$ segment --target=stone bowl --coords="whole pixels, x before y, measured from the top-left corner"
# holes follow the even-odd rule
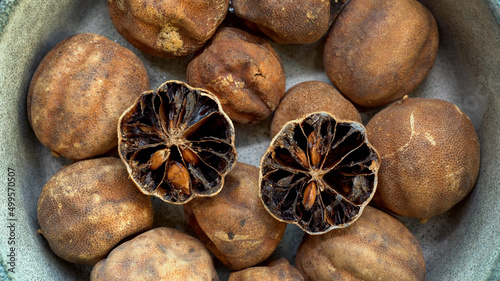
[[[108,14],[106,1],[46,0],[0,0],[0,123],[0,279],[5,280],[88,280],[92,267],[68,263],[53,254],[44,238],[37,231],[39,227],[36,215],[37,200],[45,183],[62,167],[72,162],[52,156],[49,150],[38,142],[27,120],[26,100],[29,83],[37,66],[48,51],[60,41],[76,33],[91,32],[103,35],[132,50],[145,63],[151,82],[151,88],[155,88],[167,80],[175,79],[185,81],[186,68],[190,58],[160,59],[137,50],[121,37],[113,26]],[[401,219],[420,241],[427,266],[427,280],[500,280],[500,203],[500,107],[500,3],[496,0],[471,0],[467,2],[448,0],[435,1],[421,0],[436,16],[440,34],[440,46],[435,64],[428,76],[410,96],[441,98],[454,103],[470,117],[478,133],[481,144],[481,171],[475,187],[467,197],[448,212],[433,218],[424,224],[415,219]],[[318,80],[330,83],[324,72],[322,61],[324,39],[309,45],[284,45],[272,44],[284,63],[288,88],[302,81]],[[269,119],[257,124],[248,126],[236,125],[236,142],[239,161],[258,166],[261,157],[269,145]],[[182,208],[153,199],[155,210],[155,226],[168,226],[193,234],[185,222]],[[269,260],[285,257],[292,261],[304,233],[296,227],[289,225],[282,242]],[[227,280],[230,271],[215,259],[215,264],[222,280]],[[365,125],[375,111],[367,111],[362,114]]]

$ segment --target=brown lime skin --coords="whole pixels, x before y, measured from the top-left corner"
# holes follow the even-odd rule
[[[258,266],[245,269],[240,271],[232,272],[229,276],[229,281],[243,281],[266,280],[295,281],[304,281],[304,278],[301,274],[296,268],[292,266],[286,258],[282,258],[271,262],[265,266]]]
[[[219,279],[209,252],[200,241],[176,229],[164,227],[159,227],[148,231],[120,245],[111,251],[107,258],[102,260],[93,267],[90,278],[91,281],[110,281],[163,280],[218,281]]]
[[[142,194],[128,177],[128,173],[119,158],[105,157],[79,161],[63,168],[52,177],[44,187],[38,201],[37,216],[41,231],[55,254],[69,262],[93,265],[106,256],[110,250],[122,240],[127,237],[151,229],[153,222],[153,208],[149,197]]]
[[[362,216],[348,228],[336,229],[323,235],[305,235],[296,255],[295,264],[306,280],[322,281],[339,280],[353,281],[358,280],[401,280],[424,281],[426,272],[424,259],[419,242],[407,228],[398,220],[390,215],[367,205]]]
[[[223,185],[225,175],[231,170],[237,159],[235,144],[235,134],[233,124],[229,118],[224,112],[216,96],[204,89],[194,88],[183,82],[172,80],[166,82],[155,90],[144,92],[131,107],[124,111],[118,122],[118,153],[125,164],[132,179],[143,193],[155,196],[166,202],[177,204],[184,204],[198,196],[214,196],[220,191]]]
[[[309,0],[300,1],[300,4],[295,1],[289,0],[274,1],[270,0],[233,0],[232,2],[236,16],[242,18],[252,28],[260,31],[276,42],[282,44],[307,44],[312,43],[320,39],[326,32],[344,4],[345,0],[337,1]]]
[[[116,29],[124,38],[138,49],[152,55],[162,57],[171,57],[186,56],[202,48],[205,43],[215,32],[224,19],[228,10],[229,0],[211,0],[207,1],[197,0],[146,0],[142,1],[136,0],[108,0],[108,8],[111,19]]]
[[[231,269],[239,270],[253,266],[263,261],[271,255],[281,241],[287,224],[275,220],[263,207],[258,195],[258,185],[259,169],[254,166],[238,162],[233,169],[226,177],[224,186],[221,192],[213,197],[197,198],[184,206],[186,217],[190,225],[200,239],[215,256]]]
[[[231,27],[227,27],[219,30],[207,44],[202,51],[195,56],[188,66],[187,73],[187,82],[194,87],[204,88],[214,93],[219,99],[224,110],[234,122],[246,124],[258,122],[266,118],[275,110],[284,94],[286,89],[284,69],[281,60],[266,39],[252,35],[245,31]]]
[[[75,35],[64,40],[55,46],[44,58],[39,65],[32,78],[28,92],[27,105],[28,118],[37,138],[55,154],[74,160],[88,159],[103,154],[116,147],[117,143],[116,126],[119,116],[141,93],[149,88],[149,80],[145,67],[137,56],[127,49],[101,35],[86,33]]]
[[[278,220],[297,225],[309,234],[322,234],[337,228],[347,227],[361,216],[363,209],[371,200],[375,194],[377,183],[377,173],[380,162],[379,154],[367,140],[365,129],[362,124],[352,121],[337,120],[336,117],[326,112],[315,112],[300,119],[288,122],[273,139],[268,149],[261,159],[259,183],[259,195],[267,211]]]
[[[332,86],[320,81],[305,81],[295,85],[286,91],[285,96],[281,101],[273,116],[271,124],[271,137],[274,137],[286,122],[298,119],[308,114],[319,111],[323,111],[328,112],[340,119],[355,121],[361,123],[362,121],[360,114],[353,104]]]
[[[427,75],[434,63],[438,48],[438,30],[436,22],[431,12],[416,0],[393,0],[380,2],[375,0],[351,0],[344,8],[332,26],[328,34],[324,49],[324,64],[326,73],[337,89],[353,102],[364,107],[373,107],[386,105],[397,100],[410,93]]]
[[[447,211],[464,198],[472,189],[478,176],[480,163],[480,146],[477,134],[469,118],[455,105],[446,101],[438,99],[414,98],[406,98],[392,104],[375,115],[367,125],[367,132],[369,140],[379,152],[382,160],[379,172],[379,184],[377,192],[372,202],[389,211],[399,215],[426,219]]]

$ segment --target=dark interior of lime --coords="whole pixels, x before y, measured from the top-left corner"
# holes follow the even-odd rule
[[[184,204],[196,196],[210,196],[218,193],[222,187],[224,177],[231,169],[236,160],[236,151],[234,145],[234,128],[229,118],[223,113],[215,96],[181,82],[170,81],[165,83],[156,90],[143,93],[132,107],[127,110],[122,116],[119,123],[119,150],[120,156],[128,167],[132,178],[144,193],[154,195],[170,203]]]
[[[360,123],[349,121],[338,121],[330,114],[323,112],[317,112],[309,115],[300,120],[287,123],[278,134],[263,157],[261,164],[261,174],[260,193],[262,201],[270,213],[280,220],[296,224],[310,234],[324,233],[335,228],[345,227],[355,220],[374,195],[377,181],[377,173],[380,161],[378,153],[367,141],[364,128]]]

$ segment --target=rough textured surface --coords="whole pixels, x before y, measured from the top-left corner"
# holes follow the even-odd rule
[[[206,45],[202,51],[197,54],[189,64],[186,75],[188,83],[193,86],[206,89],[215,94],[221,102],[223,109],[234,122],[247,124],[260,122],[266,118],[275,110],[284,94],[286,89],[285,76],[281,60],[266,39],[236,28],[226,27],[219,30]]]
[[[242,281],[265,280],[295,281],[303,281],[304,279],[300,272],[294,267],[290,263],[286,258],[281,258],[281,259],[273,261],[266,266],[259,266],[253,267],[243,270],[231,273],[229,277],[229,281]]]
[[[348,228],[334,230],[324,235],[314,236],[305,235],[298,250],[295,262],[298,269],[307,280],[314,281],[344,280],[349,281],[363,280],[370,281],[395,279],[400,280],[425,281],[425,263],[421,248],[417,239],[399,220],[384,212],[368,206],[362,216]]]
[[[117,146],[117,140],[116,125],[122,112],[131,105],[142,92],[149,89],[149,80],[145,67],[138,57],[129,50],[101,35],[90,33],[80,33],[66,39],[57,44],[44,58],[33,75],[28,93],[27,102],[28,119],[39,141],[48,147],[56,154],[72,160],[81,160],[104,154]]]
[[[146,232],[120,245],[111,251],[107,258],[102,260],[94,266],[90,278],[91,281],[105,281],[118,280],[122,281],[149,280],[198,281],[218,281],[219,279],[213,264],[210,254],[200,241],[178,230],[172,228],[160,227]]]
[[[212,36],[225,17],[228,9],[229,0],[212,0],[208,1],[192,0],[147,1],[127,0],[108,0],[109,13],[114,25],[120,34],[138,49],[153,55],[162,57],[185,56],[193,53],[202,47],[205,42]]]
[[[44,186],[37,205],[37,216],[40,227],[40,233],[48,242],[53,252],[60,257],[70,262],[93,265],[106,256],[110,250],[122,240],[130,236],[151,229],[153,222],[153,208],[149,197],[141,193],[130,179],[125,167],[120,159],[112,157],[105,157],[79,161],[67,166],[56,173]]]
[[[312,43],[320,39],[327,31],[345,1],[303,0],[298,6],[297,2],[288,0],[273,1],[265,0],[232,0],[233,6],[236,15],[246,20],[249,26],[264,33],[276,42],[283,44],[307,44]]]
[[[324,50],[324,61],[326,73],[335,86],[354,103],[367,107],[382,106],[399,99],[413,90],[424,79],[434,63],[438,48],[438,27],[432,13],[416,0],[403,0],[393,1],[351,0],[344,8],[332,26],[328,34]]]
[[[405,98],[400,101],[393,103],[375,115],[368,123],[366,129],[368,139],[381,155],[378,190],[374,197],[373,202],[388,211],[404,216],[426,219],[445,212],[465,197],[473,187],[478,176],[480,160],[480,146],[476,132],[469,118],[455,105],[440,99],[410,98]]]
[[[271,122],[270,135],[272,138],[276,135],[286,122],[298,119],[308,114],[319,111],[329,112],[338,119],[354,121],[361,123],[362,121],[360,114],[351,102],[344,97],[335,88],[330,85],[320,81],[306,81],[293,86],[287,90],[284,97],[275,111]]]
[[[281,240],[285,231],[286,224],[275,220],[263,207],[258,196],[258,185],[259,169],[254,166],[242,163],[237,163],[234,168],[226,177],[224,186],[221,192],[212,198],[197,198],[185,206],[186,218],[200,239],[215,256],[231,269],[239,270],[253,266],[267,259],[274,251]]]
[[[464,200],[447,213],[434,217],[423,225],[413,218],[403,220],[421,243],[427,266],[427,281],[454,280],[458,276],[467,281],[500,279],[500,250],[495,246],[500,244],[500,226],[498,222],[499,203],[500,159],[497,154],[500,149],[499,127],[500,103],[499,95],[500,32],[497,1],[473,0],[461,3],[451,0],[434,1],[421,1],[435,14],[440,30],[440,47],[435,64],[429,75],[410,96],[441,98],[456,104],[468,115],[478,132],[483,156],[480,173],[476,186]],[[37,232],[36,203],[43,186],[60,167],[70,162],[61,158],[55,158],[36,139],[28,123],[26,113],[26,96],[30,79],[38,64],[46,53],[61,40],[78,32],[93,32],[101,34],[134,51],[145,64],[154,88],[168,79],[184,80],[188,59],[158,60],[134,49],[114,28],[109,18],[106,1],[91,0],[87,1],[63,0],[57,1],[19,0],[17,5],[0,16],[9,19],[0,38],[0,103],[3,109],[0,113],[0,172],[10,167],[16,170],[16,215],[17,222],[16,259],[16,272],[8,275],[13,280],[42,277],[46,280],[89,280],[90,268],[65,262],[51,254],[47,243]],[[283,60],[288,88],[302,81],[317,80],[330,83],[322,65],[322,41],[312,44],[299,46],[271,44]],[[253,125],[236,125],[236,143],[239,161],[257,166],[269,143],[268,124],[264,121]],[[182,208],[167,206],[160,200],[152,200],[159,215],[155,218],[156,225],[171,225],[183,230],[189,228],[181,223]],[[282,241],[272,258],[277,259],[284,256],[292,260],[303,233],[299,228],[288,226]],[[0,271],[9,271],[7,246],[8,228],[0,227]],[[6,221],[8,196],[0,196],[0,221]],[[229,273],[220,263],[217,267],[222,281],[226,280]],[[362,113],[363,121],[372,115],[371,111]],[[6,184],[7,174],[1,174],[0,179]],[[0,7],[9,2],[2,0]]]

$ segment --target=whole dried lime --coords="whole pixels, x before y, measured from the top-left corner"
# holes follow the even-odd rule
[[[120,245],[111,251],[107,258],[100,261],[93,267],[90,278],[91,281],[109,281],[113,280],[128,281],[148,280],[211,281],[218,281],[219,279],[209,252],[200,241],[176,229],[164,227],[159,227],[148,231]]]
[[[321,0],[302,0],[299,5],[298,1],[288,0],[282,0],[278,1],[270,0],[232,0],[235,15],[244,19],[250,27],[259,30],[268,36],[277,43],[286,44],[307,44],[312,43],[318,40],[325,34],[343,6],[346,0],[327,1]]]
[[[129,178],[126,170],[120,159],[112,157],[106,157],[79,161],[63,168],[54,175],[45,185],[39,198],[37,210],[37,216],[41,231],[55,254],[70,262],[86,264],[94,264],[106,256],[111,249],[123,239],[137,233],[145,231],[151,228],[153,223],[153,209],[150,197],[141,193]]]
[[[259,169],[254,166],[237,162],[232,171],[227,175],[222,191],[214,197],[196,198],[184,206],[187,220],[199,238],[215,256],[231,269],[238,270],[253,266],[263,261],[271,255],[281,241],[285,231],[286,224],[275,219],[265,210],[260,201],[258,194]]]
[[[297,251],[295,262],[298,269],[307,280],[321,281],[342,280],[407,280],[424,281],[426,272],[425,260],[418,240],[400,221],[390,215],[368,205],[359,219],[350,226],[342,229],[336,229],[324,235],[305,235]]]
[[[431,12],[417,0],[388,0],[384,1],[370,0],[350,0],[333,24],[327,36],[324,49],[324,64],[326,73],[334,85],[348,98],[356,104],[367,107],[383,106],[397,100],[408,94],[420,84],[433,66],[437,54],[439,37],[437,24]]]
[[[229,276],[229,281],[243,281],[266,280],[295,281],[304,281],[304,278],[298,270],[290,264],[290,262],[286,258],[282,258],[271,262],[265,266],[258,266],[245,269],[240,271],[232,272]]]
[[[320,81],[305,81],[295,85],[286,91],[285,96],[281,101],[273,116],[271,124],[271,136],[274,137],[286,122],[298,119],[305,115],[320,111],[328,112],[339,119],[360,122],[362,121],[360,114],[351,102],[344,97],[335,88],[330,85]]]
[[[44,58],[39,65],[32,78],[28,92],[27,103],[28,118],[32,128],[40,142],[47,147],[56,155],[60,155],[72,160],[79,160],[91,158],[105,153],[115,148],[117,144],[116,124],[123,111],[133,103],[142,92],[149,89],[149,80],[145,67],[137,56],[129,50],[101,35],[88,33],[82,33],[70,37],[57,44]]]
[[[321,234],[336,228],[346,227],[358,218],[375,193],[377,182],[377,173],[380,159],[377,152],[367,141],[363,125],[353,121],[337,121],[335,117],[325,112],[317,112],[306,116],[301,119],[288,122],[272,141],[268,149],[262,158],[260,166],[260,197],[267,210],[278,220],[296,224],[306,232],[312,234]]]
[[[228,10],[229,0],[160,0],[108,0],[108,8],[111,19],[117,31],[128,41],[137,48],[149,54],[162,57],[185,56],[193,53],[202,47],[207,40],[212,36],[225,17]]]
[[[118,151],[130,174],[132,179],[144,194],[156,196],[167,202],[177,204],[183,204],[198,196],[212,196],[218,193],[223,185],[225,175],[231,170],[237,158],[234,142],[234,127],[228,116],[224,113],[218,100],[213,94],[204,90],[191,87],[183,82],[175,81],[167,81],[156,90],[144,92],[131,107],[126,110],[120,118],[118,128]]]
[[[369,139],[380,153],[382,159],[379,174],[379,186],[373,201],[381,207],[389,211],[399,215],[424,219],[440,214],[448,210],[460,201],[471,191],[479,174],[480,158],[480,143],[474,127],[469,118],[458,107],[451,103],[440,99],[412,98],[406,98],[392,104],[375,115],[367,125],[367,132]]]
[[[218,97],[224,110],[233,121],[246,124],[259,122],[266,118],[275,110],[284,94],[286,87],[284,70],[281,60],[266,39],[252,35],[245,31],[235,28],[227,27],[219,29],[201,52],[197,54],[189,64],[187,70],[187,80],[190,85],[209,90]]]

